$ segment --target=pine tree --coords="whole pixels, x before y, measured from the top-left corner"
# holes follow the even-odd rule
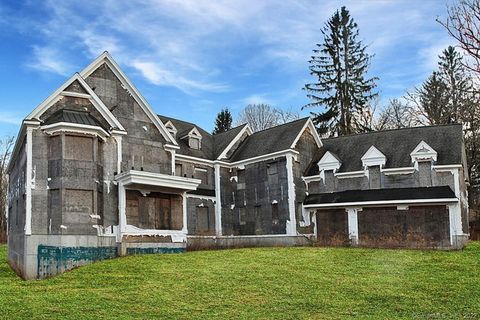
[[[450,119],[445,119],[448,123],[452,122],[456,123],[461,121],[462,117],[462,114],[468,106],[471,95],[472,87],[471,80],[467,73],[463,64],[461,55],[453,46],[449,46],[439,57],[439,74],[443,81],[447,85],[448,103],[447,108],[450,115]]]
[[[424,115],[430,124],[447,124],[452,122],[450,111],[448,107],[449,94],[447,85],[439,75],[437,72],[433,72],[431,76],[423,83],[420,89],[417,89],[419,101]]]
[[[230,130],[232,126],[232,120],[233,122],[232,116],[230,112],[227,107],[223,109],[217,114],[217,116],[215,122],[215,127],[212,134],[216,134],[224,132]]]
[[[321,31],[324,37],[324,44],[317,44],[309,63],[310,74],[316,78],[317,82],[304,85],[304,89],[308,92],[307,97],[313,101],[304,107],[323,107],[325,111],[321,113],[312,113],[314,123],[316,124],[320,133],[334,135],[341,135],[353,133],[361,130],[358,120],[368,106],[369,101],[379,94],[372,91],[376,86],[375,82],[376,78],[366,78],[371,57],[366,51],[366,46],[358,39],[359,33],[358,25],[353,19],[346,8],[342,6],[327,22]]]

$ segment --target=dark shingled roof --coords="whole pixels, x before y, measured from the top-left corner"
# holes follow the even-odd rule
[[[72,110],[65,109],[61,109],[53,114],[47,119],[45,120],[44,124],[47,125],[62,122],[74,123],[83,125],[98,126],[102,125],[92,116],[87,112]]]
[[[402,200],[435,199],[455,199],[456,197],[454,193],[449,186],[439,186],[435,187],[398,188],[386,189],[355,190],[351,190],[338,192],[317,194],[309,194],[304,201],[304,205],[321,204],[349,203],[354,202],[377,201]]]
[[[238,161],[279,151],[289,149],[309,118],[304,118],[273,127],[262,131],[256,132],[246,139],[233,154],[230,159],[232,161]]]
[[[215,160],[228,145],[240,132],[246,125],[246,124],[233,128],[225,132],[213,135],[193,123],[188,122],[160,115],[157,115],[164,124],[170,120],[177,130],[176,140],[180,148],[176,153],[211,160]],[[197,150],[190,148],[185,140],[179,139],[184,136],[193,128],[197,128],[202,136],[201,149]]]
[[[462,155],[463,133],[461,124],[406,128],[393,130],[382,131],[331,138],[326,139],[322,139],[323,146],[317,153],[312,162],[306,171],[305,176],[317,175],[319,172],[317,163],[327,151],[334,153],[339,159],[341,163],[340,172],[345,172],[362,170],[362,163],[361,158],[369,148],[373,145],[386,156],[387,161],[385,167],[390,168],[407,167],[412,166],[410,154],[419,143],[423,140],[437,152],[438,156],[436,164],[440,165],[453,164],[462,164]]]

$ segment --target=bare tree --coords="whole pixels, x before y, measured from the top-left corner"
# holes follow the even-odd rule
[[[461,0],[454,5],[447,8],[448,16],[445,21],[438,19],[437,20],[441,25],[445,27],[449,34],[458,41],[460,48],[462,48],[471,59],[471,61],[465,60],[463,63],[467,68],[479,75],[480,75],[480,0]]]
[[[14,137],[9,136],[4,138],[0,140],[0,243],[6,242],[7,236],[7,214],[6,209],[7,203],[8,187],[7,172],[7,167],[11,154],[12,149],[14,144]]]
[[[284,110],[273,107],[267,104],[249,104],[241,111],[236,122],[237,125],[248,123],[251,129],[255,132],[267,129],[280,124],[292,121],[299,118],[299,114],[289,110]]]
[[[418,124],[417,115],[413,107],[408,103],[397,98],[389,100],[388,104],[378,117],[375,129],[377,130],[396,129],[414,126]]]

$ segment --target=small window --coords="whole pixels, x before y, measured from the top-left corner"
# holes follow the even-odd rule
[[[199,138],[195,137],[190,137],[189,140],[189,147],[193,149],[199,150],[201,147],[201,142]]]
[[[239,210],[239,224],[242,225],[246,225],[246,221],[247,217],[246,212],[246,208],[244,207],[240,207]]]
[[[175,175],[178,176],[182,176],[182,165],[180,164],[175,164]]]

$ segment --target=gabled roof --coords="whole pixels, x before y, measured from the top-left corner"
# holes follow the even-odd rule
[[[153,111],[153,110],[146,100],[140,93],[115,61],[107,51],[105,51],[96,59],[88,66],[83,70],[80,73],[82,77],[86,78],[96,70],[100,66],[103,64],[106,64],[125,87],[125,88],[132,96],[137,102],[145,113],[158,129],[164,138],[169,142],[175,145],[177,145],[176,141],[169,132],[163,123],[157,116]]]
[[[362,170],[362,157],[373,144],[386,158],[385,168],[413,167],[410,153],[418,146],[421,141],[425,141],[430,146],[438,153],[436,165],[458,164],[462,164],[462,155],[463,133],[461,124],[417,127],[374,132],[324,139],[322,140],[323,146],[317,153],[305,174],[307,176],[318,175],[318,170],[317,163],[327,151],[333,152],[339,159],[343,163],[339,172],[349,172]]]
[[[230,159],[232,161],[238,161],[285,150],[291,149],[300,133],[304,129],[307,122],[312,120],[309,118],[303,118],[284,124],[280,125],[261,131],[253,133],[250,137],[247,138],[233,154]]]
[[[52,94],[38,106],[27,116],[26,120],[35,119],[39,119],[41,115],[64,96],[64,95],[78,97],[88,99],[92,104],[96,108],[109,124],[114,129],[125,131],[123,127],[101,100],[89,86],[78,72],[76,73],[63,84]],[[86,94],[66,91],[67,88],[75,82],[80,84],[86,92]]]
[[[214,149],[214,154],[215,158],[221,159],[225,158],[228,152],[230,152],[233,146],[242,135],[246,132],[250,135],[253,133],[247,124],[242,125],[238,126],[227,131],[213,135],[215,148]]]

